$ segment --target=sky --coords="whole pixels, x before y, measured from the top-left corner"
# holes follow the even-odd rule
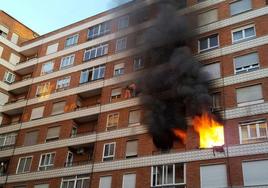
[[[126,0],[0,0],[0,9],[6,12],[10,15],[18,20],[39,34],[42,35],[73,23],[102,12],[111,8],[118,5],[118,2],[122,3]]]

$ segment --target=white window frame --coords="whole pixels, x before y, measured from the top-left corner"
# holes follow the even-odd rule
[[[233,45],[235,43],[237,43],[251,39],[256,37],[256,28],[254,24],[250,24],[252,25],[249,25],[235,29],[231,31],[232,33],[232,41]],[[253,27],[255,35],[254,36],[246,37],[245,36],[245,30],[251,28]],[[234,33],[236,32],[240,32],[238,31],[242,31],[242,34],[243,38],[235,41],[234,38]]]
[[[84,53],[83,61],[89,61],[96,58],[101,57],[108,54],[109,49],[109,45],[107,44],[101,44],[97,46],[95,46],[93,47],[85,50]],[[99,56],[97,53],[98,49],[100,49],[101,47],[101,52],[102,52]],[[94,52],[95,50],[95,56],[91,58],[91,56],[90,58],[92,52]],[[90,53],[89,57],[87,60],[86,57],[86,53]]]
[[[71,54],[71,55],[66,56],[62,58],[61,57],[60,70],[68,68],[72,66],[74,62],[75,58],[75,54]],[[68,62],[65,66],[64,63],[65,60]]]
[[[92,40],[101,36],[103,36],[111,32],[111,21],[107,21],[102,23],[101,23],[90,28],[88,30],[87,38],[90,40]],[[90,31],[92,30],[97,30],[97,31],[94,35],[94,31],[93,32],[92,36],[90,36]],[[102,27],[106,27],[105,28],[104,32],[101,32],[102,28]]]
[[[136,187],[137,183],[137,174],[136,173],[132,173],[131,172],[123,174],[122,184],[122,188],[129,187],[126,185],[125,184],[124,178],[125,179],[127,175],[135,175],[135,183],[134,187]]]
[[[247,126],[247,128],[248,136],[249,136],[247,140],[243,140],[245,141],[249,141],[249,143],[253,143],[254,141],[257,142],[260,140],[261,142],[261,140],[267,138],[268,140],[268,128],[267,121],[263,120],[255,120],[257,121],[253,121],[244,123],[240,123],[239,126],[239,136],[240,144],[244,144],[242,138],[242,126]],[[259,127],[260,123],[265,123],[266,125],[266,136],[260,136],[260,132]],[[250,132],[250,125],[255,125],[257,136],[258,137],[251,137]]]
[[[115,50],[116,52],[120,52],[126,50],[127,48],[127,37],[123,37],[116,40],[116,46]],[[119,50],[119,45],[121,48]],[[122,46],[120,46],[121,44]]]
[[[65,41],[64,48],[67,48],[77,45],[79,38],[79,34],[74,34],[74,35],[67,37]],[[67,45],[67,41],[70,40],[71,42],[71,43]]]
[[[16,75],[9,71],[6,71],[4,75],[4,80],[5,82],[10,84],[14,82],[16,77]],[[10,80],[8,79],[10,76]]]
[[[71,76],[68,76],[57,80],[56,87],[57,90],[62,90],[68,88],[70,86]],[[63,84],[58,84],[61,82],[65,83]]]
[[[60,187],[62,188],[63,187],[63,183],[66,182],[68,182],[67,185],[68,188],[70,186],[68,185],[70,181],[73,182],[74,182],[74,186],[73,187],[75,188],[77,184],[78,181],[81,180],[82,180],[82,188],[84,184],[84,180],[89,180],[89,177],[85,177],[87,176],[83,177],[73,176],[75,178],[62,178]]]
[[[30,172],[33,158],[33,156],[27,156],[23,157],[20,157],[18,162],[16,170],[16,174],[20,174],[26,173]],[[26,163],[24,164],[23,171],[19,173],[18,173],[19,167],[21,160],[22,159],[29,159],[27,158],[31,158],[30,167],[29,165],[29,170],[28,171],[24,171],[24,170]]]
[[[41,95],[46,95],[50,93],[50,82],[46,82],[44,83],[43,83],[37,86],[36,91],[36,96]]]
[[[237,56],[233,58],[234,74],[239,74],[246,73],[252,71],[256,69],[259,69],[260,67],[260,60],[259,53],[257,51],[253,51],[255,52],[252,52],[238,56]],[[246,56],[251,54],[255,54],[253,53],[257,53],[258,61],[258,65],[256,66],[252,66],[256,64],[256,63],[250,66],[250,68],[248,68],[242,67],[244,68],[238,71],[236,70],[235,63],[235,59],[241,57]],[[243,71],[247,70],[246,71],[246,72]]]
[[[65,167],[71,167],[73,164],[74,155],[73,152],[69,151],[68,150],[66,158]],[[71,159],[69,162],[69,157],[70,153],[72,155]]]
[[[103,146],[103,150],[102,161],[105,162],[106,160],[104,159],[109,158],[113,158],[106,161],[110,161],[114,160],[115,156],[116,146],[116,142],[112,142],[110,143],[105,143]],[[110,152],[110,145],[114,145],[113,155],[112,153],[112,155],[104,156],[105,152],[106,145],[108,145],[109,149]]]
[[[54,66],[54,61],[50,61],[48,62],[47,62],[43,64],[42,65],[41,75],[45,75],[53,72]],[[52,64],[52,70],[48,71],[49,72],[44,71],[44,66],[48,64]]]
[[[122,17],[118,18],[117,27],[118,30],[121,30],[129,27],[129,15],[123,15],[125,16],[120,16]]]
[[[53,169],[56,156],[56,152],[52,152],[50,153],[45,153],[40,155],[40,158],[38,167],[38,171],[44,171],[48,170]],[[42,166],[41,165],[43,155],[45,158],[44,160],[46,161],[46,157],[49,156],[50,156],[49,163],[49,164],[46,164]],[[50,164],[51,162],[51,158],[52,160],[51,156],[54,154],[53,164]],[[44,167],[44,168],[43,170],[39,169],[41,168]],[[50,168],[51,167],[53,168]]]
[[[6,133],[8,134],[4,134],[0,135],[0,138],[3,138],[3,145],[0,145],[0,147],[12,146],[15,145],[17,134],[15,133]],[[14,140],[14,143],[10,144],[10,140],[11,141]]]
[[[217,33],[213,34],[212,34],[208,36],[200,38],[199,40],[198,38],[198,53],[204,52],[207,51],[218,48],[220,45],[219,34]],[[218,43],[217,46],[215,46],[211,47],[210,44],[210,40],[207,41],[208,47],[209,48],[203,49],[201,51],[200,46],[200,40],[205,38],[210,39],[210,36],[215,36],[213,35],[217,35],[217,39]]]
[[[183,171],[184,176],[183,179],[184,177],[184,182],[182,183],[175,183],[175,177],[176,163],[174,164],[168,164],[152,166],[151,169],[151,187],[155,187],[153,188],[157,187],[161,188],[167,186],[182,185],[186,185],[186,163],[183,164],[183,169],[184,173]],[[162,184],[160,185],[155,185],[155,186],[153,185],[153,181],[154,177],[156,177],[156,181],[154,182],[157,182],[157,176],[158,175],[154,176],[154,168],[156,167],[162,166],[162,175],[163,173],[164,175],[164,170],[167,166],[171,166],[169,165],[173,165],[173,183],[171,184],[163,184],[165,176],[163,175],[162,178]],[[157,167],[156,170],[156,175],[158,171]],[[178,164],[180,164],[179,162]]]

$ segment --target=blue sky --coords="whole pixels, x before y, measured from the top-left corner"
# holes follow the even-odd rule
[[[109,9],[119,4],[117,3],[126,1],[124,0],[1,0],[0,9],[6,12],[36,32],[41,35],[78,21]]]

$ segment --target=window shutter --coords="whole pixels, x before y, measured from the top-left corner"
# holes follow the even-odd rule
[[[59,127],[54,127],[48,128],[47,135],[46,139],[49,139],[58,138],[60,133],[60,127],[58,126]]]
[[[226,165],[222,164],[223,165],[221,165],[201,166],[200,169],[201,187],[202,188],[214,188],[227,187],[227,178]]]
[[[259,60],[258,53],[253,53],[249,54],[242,56],[234,58],[234,64],[236,69],[241,68],[247,66],[253,65],[254,64],[258,64],[259,62]]]
[[[12,33],[12,35],[11,42],[15,44],[19,43],[18,42],[19,37],[16,33]]]
[[[241,0],[237,1],[233,2],[235,3],[230,4],[230,11],[231,15],[235,15],[246,11],[251,9],[252,5],[251,7],[251,0]]]
[[[20,57],[13,53],[11,53],[10,57],[9,62],[16,65],[16,64],[20,62]]]
[[[2,56],[3,48],[4,47],[0,46],[0,58]]]
[[[111,188],[112,177],[111,176],[108,176],[104,177],[100,177],[99,188]]]
[[[34,188],[49,188],[49,184],[42,184],[40,185],[35,185]]]
[[[136,174],[127,174],[123,176],[123,186],[121,187],[126,188],[135,188],[136,186]]]
[[[120,69],[124,68],[124,63],[119,63],[121,64],[117,64],[114,66],[114,70]]]
[[[134,111],[130,111],[129,116],[129,124],[139,123],[140,122],[140,118],[141,112],[140,110],[136,110]]]
[[[198,25],[201,26],[214,22],[218,20],[218,10],[216,9],[215,9],[199,14],[198,17]]]
[[[263,98],[262,93],[262,89],[261,85],[256,85],[254,86],[253,86],[242,88],[236,90],[237,96],[237,103],[241,103],[253,101],[259,100]]]
[[[28,132],[25,134],[24,145],[24,146],[28,146],[37,144],[38,136],[38,131],[31,131],[33,132]]]
[[[0,93],[0,105],[3,105],[8,102],[9,96],[1,92]]]
[[[58,48],[58,43],[54,43],[56,44],[49,45],[47,48],[46,55],[51,54],[57,52]]]
[[[111,95],[112,96],[122,95],[121,94],[121,88],[116,88],[118,89],[113,89]]]
[[[58,102],[53,104],[52,113],[52,115],[63,113],[64,113],[64,109],[65,107],[66,101],[61,101],[63,102]]]
[[[137,156],[138,141],[136,140],[132,140],[134,141],[127,141],[126,150],[126,156]]]
[[[0,24],[0,30],[3,31],[3,32],[8,34],[9,30],[8,28]]]
[[[31,117],[30,118],[31,120],[36,119],[43,117],[44,107],[45,106],[40,106],[42,107],[39,107],[32,109]]]
[[[212,63],[214,64],[205,65],[202,69],[203,71],[208,73],[209,77],[208,79],[210,80],[220,78],[221,76],[220,63]]]
[[[268,183],[268,160],[260,160],[262,161],[257,161],[243,162],[242,164],[243,176],[244,182],[244,186],[252,186],[263,185],[267,185]]]

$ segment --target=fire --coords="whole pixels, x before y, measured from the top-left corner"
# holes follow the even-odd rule
[[[181,139],[184,144],[186,143],[186,132],[185,132],[181,130],[176,128],[177,129],[173,129],[174,134]]]
[[[201,116],[197,116],[193,118],[192,122],[194,129],[198,134],[199,132],[200,140],[200,148],[209,148],[217,146],[221,146],[224,145],[224,133],[223,126],[214,119],[213,118],[212,116],[207,113],[205,113]]]

